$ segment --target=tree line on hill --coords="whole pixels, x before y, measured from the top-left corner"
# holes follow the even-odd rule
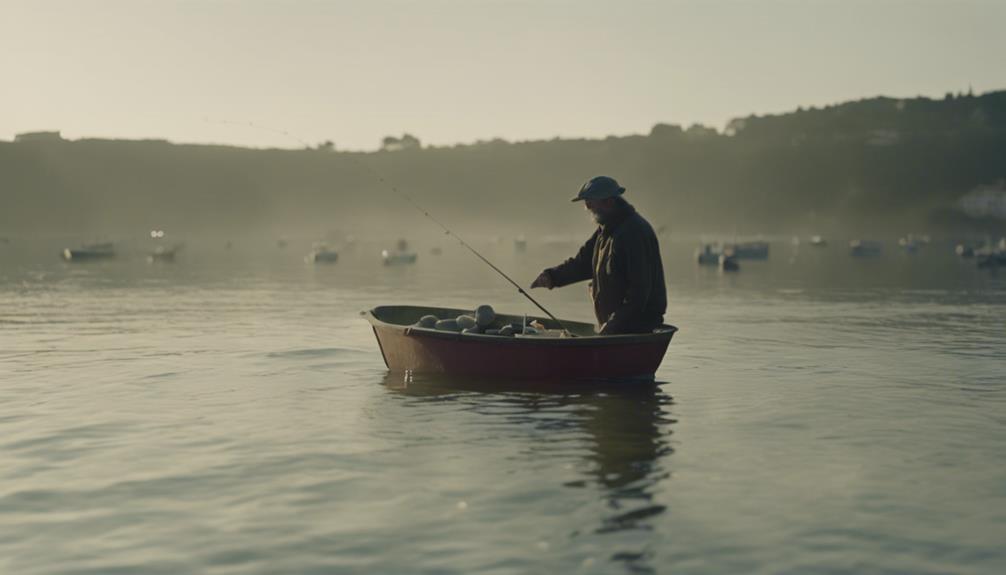
[[[508,142],[499,139],[451,146],[424,146],[416,135],[387,136],[375,152],[338,151],[331,140],[306,150],[260,149],[147,141],[42,138],[0,143],[0,233],[106,233],[155,227],[228,234],[253,231],[283,234],[285,230],[342,228],[365,234],[371,229],[414,225],[420,216],[388,186],[392,184],[462,230],[549,234],[584,229],[584,216],[567,202],[583,181],[597,174],[613,175],[629,190],[626,197],[639,206],[654,224],[675,232],[800,233],[943,231],[991,232],[1004,229],[1006,196],[1006,90],[978,95],[949,93],[944,99],[880,97],[781,114],[733,119],[722,131],[702,126],[655,125],[648,134],[619,137]]]

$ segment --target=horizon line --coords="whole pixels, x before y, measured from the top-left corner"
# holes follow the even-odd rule
[[[59,134],[58,141],[69,143],[91,141],[163,143],[179,146],[221,147],[262,151],[326,151],[332,153],[351,153],[366,154],[386,151],[379,147],[371,149],[349,148],[339,148],[333,140],[329,139],[319,142],[313,146],[305,140],[290,132],[272,127],[259,125],[249,121],[215,120],[203,117],[204,122],[233,124],[286,136],[298,142],[299,147],[263,146],[208,141],[204,142],[175,140],[158,137],[81,136],[74,138],[64,138],[60,129],[39,129],[15,133],[14,139],[6,140],[0,139],[0,144],[25,143],[15,140],[20,136],[36,134]],[[942,98],[918,94],[911,97],[896,97],[882,94],[820,105],[800,106],[785,111],[759,114],[753,113],[728,119],[721,128],[698,122],[683,123],[655,121],[650,128],[661,125],[676,126],[686,130],[696,127],[714,130],[717,135],[729,136],[726,132],[731,122],[751,118],[770,118],[802,112],[827,110],[834,107],[873,100],[908,101],[912,100],[945,101],[949,95],[955,98],[980,98],[1006,91],[1006,87],[973,94],[969,85],[968,92],[947,91]],[[593,136],[570,136],[556,135],[550,138],[515,139],[509,140],[500,137],[432,144],[422,143],[418,149],[444,149],[494,143],[521,144],[560,141],[600,141],[612,138],[624,138],[648,135],[636,132]],[[319,147],[329,142],[333,144],[333,149],[324,150]],[[402,132],[401,137],[408,136],[409,132]],[[392,134],[384,137],[399,137]]]

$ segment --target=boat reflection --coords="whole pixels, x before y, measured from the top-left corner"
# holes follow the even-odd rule
[[[498,406],[506,404],[506,419],[516,425],[526,425],[542,431],[587,439],[586,445],[576,450],[582,462],[574,467],[584,470],[578,480],[563,482],[564,487],[576,489],[596,489],[605,509],[598,524],[570,533],[571,538],[590,534],[603,535],[630,530],[652,531],[654,519],[668,509],[656,497],[657,486],[671,476],[667,458],[674,451],[669,438],[676,420],[671,415],[672,397],[659,387],[664,382],[618,381],[577,382],[545,381],[485,381],[437,376],[387,373],[384,383],[391,392],[438,401],[448,400],[452,395],[470,402],[472,393],[486,394],[487,412],[499,414]],[[633,572],[652,572],[653,549],[645,537],[628,538],[630,548],[612,553],[608,559]],[[551,458],[556,452],[556,446],[542,441],[531,453]]]

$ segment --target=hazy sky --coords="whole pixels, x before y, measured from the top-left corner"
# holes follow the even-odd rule
[[[656,122],[724,124],[730,117],[782,111],[875,95],[939,95],[973,86],[976,92],[1006,88],[1006,0],[702,0],[649,2],[581,0],[64,0],[0,0],[0,140],[26,130],[61,129],[66,137],[166,138],[175,141],[292,147],[331,138],[339,148],[373,149],[384,135],[411,132],[426,142],[441,144],[501,137],[511,140],[644,133]]]

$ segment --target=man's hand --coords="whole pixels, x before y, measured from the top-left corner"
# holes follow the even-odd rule
[[[529,287],[534,288],[544,287],[549,289],[553,289],[554,285],[552,279],[550,275],[547,271],[543,271],[534,281]]]

